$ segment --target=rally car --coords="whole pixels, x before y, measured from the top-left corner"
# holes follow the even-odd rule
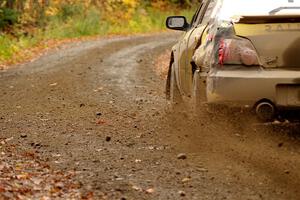
[[[189,24],[184,16],[172,16],[167,18],[166,25],[169,29],[184,31],[177,44],[173,47],[166,87],[167,98],[175,103],[181,101],[183,97],[191,97],[197,110],[204,102],[211,104],[224,104],[232,106],[242,106],[253,107],[260,119],[268,121],[274,119],[280,110],[287,109],[300,109],[300,0],[253,0],[249,1],[241,0],[203,0]]]

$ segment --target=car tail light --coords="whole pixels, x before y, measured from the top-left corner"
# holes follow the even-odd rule
[[[259,65],[259,60],[256,51],[250,41],[246,39],[242,38],[235,38],[231,39],[221,39],[219,42],[219,49],[218,54],[219,64],[223,65],[227,64],[231,64],[235,65],[236,64],[240,64],[250,66],[255,65]]]

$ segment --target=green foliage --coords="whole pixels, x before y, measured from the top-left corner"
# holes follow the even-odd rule
[[[11,57],[13,53],[12,42],[8,37],[9,36],[0,35],[0,55],[1,55],[0,59],[4,60],[7,59]]]
[[[5,27],[13,25],[18,22],[18,17],[19,15],[17,11],[9,8],[0,8],[0,29],[2,29],[2,31]]]
[[[15,38],[9,35],[0,35],[0,62],[5,62],[3,61],[9,60],[13,57],[19,52],[23,49],[29,48],[34,46],[35,45],[39,42],[41,38],[38,36],[33,38],[31,37],[25,37],[23,36],[19,38]]]
[[[177,7],[160,9],[160,1],[155,7],[151,1],[148,2],[144,1],[145,4],[141,4],[136,7],[130,7],[129,10],[125,10],[113,8],[114,12],[108,12],[104,9],[99,9],[99,5],[87,5],[82,3],[60,4],[56,9],[46,10],[45,15],[39,15],[41,18],[35,18],[37,23],[23,23],[24,16],[23,14],[19,24],[18,21],[18,13],[14,10],[5,7],[0,9],[0,28],[1,28],[18,23],[18,27],[12,25],[10,33],[13,31],[13,36],[8,32],[5,34],[0,35],[0,64],[13,58],[16,59],[21,51],[39,45],[46,40],[59,39],[78,38],[87,36],[91,36],[115,34],[125,34],[140,33],[155,32],[165,30],[165,20],[168,15],[183,15],[189,18],[193,13],[189,10],[179,10]],[[26,15],[31,21],[33,15]],[[166,5],[163,1],[162,5]],[[30,55],[30,52],[25,53]]]
[[[78,15],[76,16],[83,14],[84,12],[84,8],[82,4],[72,4],[64,3],[60,5],[58,16],[62,18],[64,20],[68,19],[69,18]]]
[[[102,30],[100,19],[101,19],[100,12],[94,8],[90,8],[87,13],[80,12],[76,12],[77,14],[73,13],[73,17],[68,16],[67,18],[61,18],[61,16],[57,17],[53,17],[44,33],[44,38],[48,39],[52,39],[75,38],[83,36],[88,36],[100,34]]]

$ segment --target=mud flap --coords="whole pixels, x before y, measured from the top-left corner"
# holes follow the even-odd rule
[[[182,102],[182,98],[177,82],[176,75],[174,67],[174,64],[172,64],[171,68],[170,85],[170,99],[173,104],[181,104]]]
[[[193,76],[193,83],[192,98],[192,102],[193,108],[196,112],[198,115],[200,111],[201,113],[201,109],[206,101],[206,76],[202,76],[203,74],[199,71],[201,70],[196,70]]]

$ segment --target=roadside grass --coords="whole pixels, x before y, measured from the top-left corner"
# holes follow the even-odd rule
[[[35,29],[34,32],[28,35],[14,36],[0,33],[0,67],[25,61],[30,59],[35,56],[38,52],[48,48],[55,47],[55,40],[59,44],[61,43],[57,41],[72,39],[78,39],[92,36],[123,35],[143,33],[148,33],[164,31],[166,30],[165,25],[165,20],[167,16],[174,15],[183,15],[190,19],[192,14],[191,10],[173,11],[166,12],[157,10],[152,8],[144,9],[137,9],[130,19],[126,21],[118,20],[113,21],[105,18],[97,8],[91,8],[86,12],[84,13],[80,11],[76,14],[69,16],[60,15],[51,17],[49,18],[47,26],[43,28]],[[50,46],[48,40],[52,41]]]

